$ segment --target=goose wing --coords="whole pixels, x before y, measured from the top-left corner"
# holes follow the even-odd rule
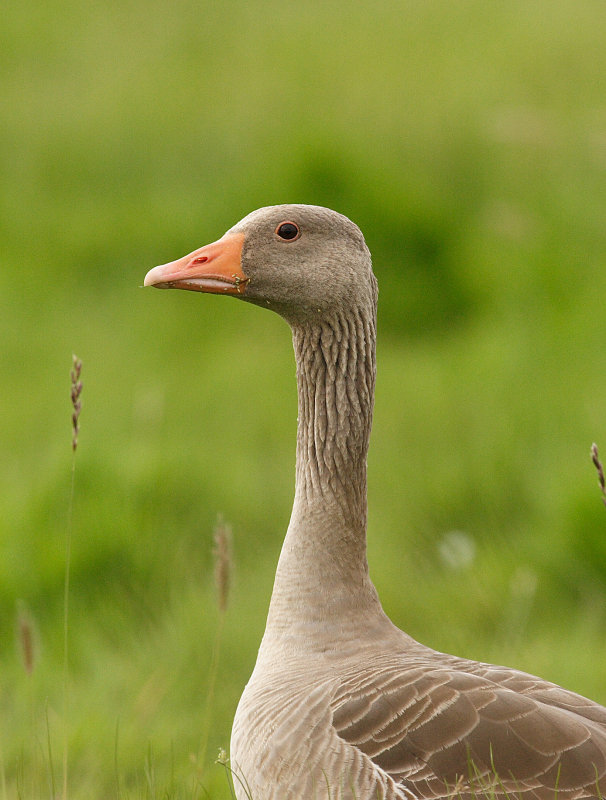
[[[419,798],[440,798],[454,794],[460,798],[490,796],[496,800],[510,796],[538,799],[600,797],[600,783],[606,792],[606,727],[602,720],[604,709],[572,693],[519,672],[454,659],[449,663],[431,666],[419,663],[382,665],[344,677],[332,700],[333,726],[339,737],[365,754],[379,768]]]

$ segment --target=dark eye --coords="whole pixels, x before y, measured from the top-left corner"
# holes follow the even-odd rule
[[[285,221],[280,224],[275,231],[278,236],[284,240],[291,241],[299,237],[300,233],[299,227],[294,223],[289,221]]]

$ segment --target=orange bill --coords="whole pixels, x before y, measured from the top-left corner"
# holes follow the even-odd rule
[[[217,241],[203,247],[175,261],[155,267],[148,272],[144,280],[144,286],[153,286],[164,289],[173,288],[197,291],[209,293],[238,295],[243,293],[249,278],[242,272],[241,255],[244,238],[243,233],[228,233]]]

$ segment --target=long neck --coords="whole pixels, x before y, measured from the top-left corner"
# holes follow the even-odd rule
[[[292,330],[297,369],[299,415],[298,420],[295,503],[292,522],[305,526],[310,514],[315,518],[323,511],[332,525],[336,525],[348,534],[349,543],[355,550],[334,553],[349,560],[365,558],[366,504],[366,462],[373,411],[375,375],[375,315],[362,315],[359,311],[355,314],[335,316],[318,324],[301,326]],[[337,546],[336,537],[330,537],[327,546]]]
[[[374,587],[369,579],[366,555],[366,461],[372,418],[375,375],[375,304],[368,309],[338,314],[318,322],[293,325],[293,341],[297,364],[299,412],[298,420],[296,486],[293,511],[279,561],[262,650],[275,652],[275,647],[294,652],[304,640],[306,650],[324,648],[328,630],[331,641],[350,639],[359,620],[383,614]]]

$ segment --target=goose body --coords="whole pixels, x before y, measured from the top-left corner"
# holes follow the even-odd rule
[[[446,797],[539,800],[597,798],[606,792],[606,707],[536,677],[515,670],[442,654],[422,645],[397,628],[384,613],[369,575],[366,557],[366,463],[374,395],[377,290],[369,253],[360,230],[348,218],[325,208],[301,205],[264,207],[250,214],[214,243],[148,273],[144,284],[230,295],[277,311],[291,326],[296,360],[299,407],[294,507],[279,559],[266,628],[254,670],[240,700],[232,729],[231,758],[237,800],[395,800]]]

